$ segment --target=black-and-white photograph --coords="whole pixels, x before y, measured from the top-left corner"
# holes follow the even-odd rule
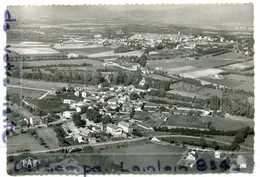
[[[138,5],[84,5],[72,6],[68,5],[30,6],[8,6],[5,12],[5,22],[4,29],[7,35],[5,60],[9,63],[6,68],[7,80],[6,80],[8,107],[6,112],[8,126],[4,140],[7,145],[7,171],[8,175],[57,174],[129,174],[195,174],[218,173],[252,173],[254,169],[254,111],[254,25],[253,4],[198,4]]]

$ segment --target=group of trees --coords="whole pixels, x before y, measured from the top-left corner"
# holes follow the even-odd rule
[[[203,148],[209,147],[215,149],[215,150],[219,149],[235,151],[233,150],[239,150],[239,143],[240,143],[244,142],[246,137],[249,135],[254,135],[254,129],[248,127],[237,130],[226,131],[220,130],[216,130],[213,128],[212,128],[208,130],[193,130],[181,128],[175,128],[169,129],[166,127],[158,127],[160,128],[154,127],[154,130],[157,131],[168,132],[179,133],[183,135],[197,136],[201,136],[202,134],[207,135],[214,135],[231,136],[235,136],[234,141],[228,146],[220,146],[217,142],[213,141],[212,143],[206,143],[205,139],[201,138],[200,142],[186,141],[183,142],[183,144],[188,144],[193,145],[200,146]]]
[[[141,65],[139,66],[145,67],[148,59],[148,56],[145,54],[141,55],[140,57],[136,56],[122,56],[117,59],[121,60],[126,61],[129,63],[137,63]]]
[[[144,86],[145,89],[152,88],[163,90],[167,91],[170,90],[170,84],[173,82],[171,81],[158,79],[149,77],[147,77],[145,78],[146,82]]]
[[[99,112],[98,110],[92,109],[87,109],[85,115],[86,113],[86,118],[90,119],[89,120],[94,122],[95,123],[102,122],[104,124],[113,123],[113,121],[111,117],[106,115],[107,116],[102,116]]]
[[[86,72],[80,71],[82,72],[76,71],[78,72],[72,71],[60,71],[56,70],[53,74],[49,74],[43,73],[39,70],[33,72],[32,73],[26,72],[23,73],[23,78],[26,79],[32,79],[43,80],[51,82],[64,82],[69,83],[88,84],[98,84],[104,82],[106,81],[100,72]]]
[[[66,133],[61,126],[53,126],[53,130],[56,132],[56,136],[59,142],[59,146],[61,147],[68,146],[71,144],[66,140],[65,135],[66,137]]]
[[[86,121],[82,119],[81,118],[80,114],[78,113],[76,114],[74,114],[72,118],[74,119],[72,119],[76,127],[80,127],[85,128],[86,124]]]

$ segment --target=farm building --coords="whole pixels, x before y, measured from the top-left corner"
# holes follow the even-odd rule
[[[107,125],[107,132],[114,136],[121,136],[122,134],[122,129],[120,129],[115,125],[110,123],[110,124]]]
[[[71,118],[74,113],[74,111],[64,111],[63,113],[63,117],[67,118]]]
[[[130,124],[124,121],[122,121],[118,123],[118,127],[122,129],[124,132],[128,133],[132,133],[133,129],[131,127],[130,129]]]
[[[240,168],[247,168],[247,165],[245,157],[242,155],[238,155],[237,160],[237,164],[238,164]]]

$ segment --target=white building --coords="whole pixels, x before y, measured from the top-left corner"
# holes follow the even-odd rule
[[[73,100],[67,99],[64,99],[63,103],[66,104],[71,104],[76,101]]]
[[[238,164],[240,168],[247,168],[247,165],[245,157],[242,155],[238,155],[237,160],[237,164]]]
[[[117,100],[115,99],[111,99],[107,101],[108,104],[115,105],[117,104]]]
[[[218,159],[220,159],[220,155],[221,155],[220,151],[215,151],[214,157]]]
[[[109,123],[111,124],[108,124],[106,129],[107,133],[109,133],[114,136],[121,136],[122,134],[122,129],[119,129],[116,125]]]
[[[76,90],[74,93],[75,96],[79,96],[79,90]]]
[[[87,92],[85,91],[84,90],[81,94],[82,97],[85,98],[87,97]]]
[[[81,112],[81,108],[80,107],[76,107],[76,112]]]
[[[126,122],[122,121],[118,123],[118,127],[122,129],[124,133],[125,132],[128,133],[132,133],[133,129],[131,127],[130,129],[130,124]]]
[[[75,111],[64,111],[63,113],[63,117],[67,118],[71,118],[74,112]]]

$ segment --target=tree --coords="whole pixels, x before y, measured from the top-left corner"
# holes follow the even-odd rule
[[[73,121],[76,126],[76,127],[80,127],[84,128],[86,125],[86,121],[81,119],[80,115],[78,114],[74,114],[73,117]]]
[[[129,98],[132,100],[136,100],[140,97],[139,96],[136,92],[132,92],[131,94],[130,92]]]
[[[214,141],[211,143],[211,147],[216,150],[220,149],[219,148],[219,146],[216,141]]]
[[[112,117],[106,116],[102,119],[102,123],[105,124],[112,123],[113,122],[111,118]]]
[[[130,113],[130,118],[132,118],[133,117],[135,113],[135,109],[134,106],[133,106]]]
[[[91,146],[87,146],[83,148],[81,152],[84,153],[93,153],[94,150]]]

